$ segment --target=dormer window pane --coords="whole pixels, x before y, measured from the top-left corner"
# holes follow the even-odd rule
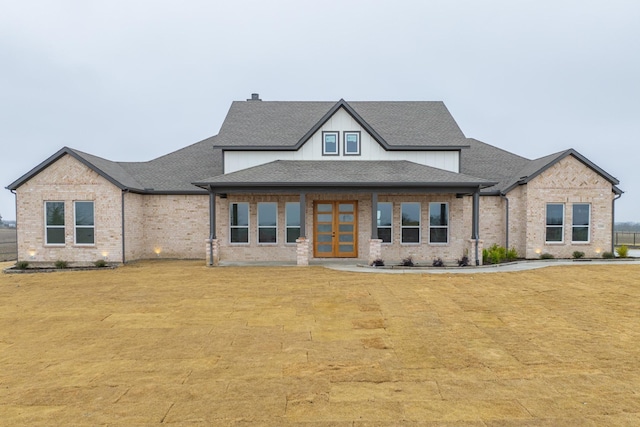
[[[323,132],[323,155],[339,155],[339,132]]]
[[[360,132],[344,132],[344,155],[360,155]]]

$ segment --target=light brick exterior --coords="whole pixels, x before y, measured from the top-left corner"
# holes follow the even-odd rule
[[[18,259],[35,264],[51,264],[58,260],[64,260],[76,265],[86,265],[101,259],[117,263],[122,262],[122,190],[71,156],[65,155],[22,185],[17,189]],[[209,235],[208,195],[145,195],[125,193],[125,261],[149,258],[203,258],[201,243]],[[74,201],[94,201],[95,244],[91,246],[74,244]],[[61,201],[65,203],[65,245],[45,245],[44,201]]]
[[[17,188],[18,259],[34,263],[53,264],[57,259],[79,264],[88,264],[105,257],[109,262],[123,262],[122,221],[122,203],[124,199],[124,259],[128,261],[150,258],[181,258],[208,259],[209,253],[202,251],[202,242],[209,238],[209,195],[144,195],[125,192],[71,156],[65,155]],[[555,257],[570,258],[575,250],[583,251],[587,257],[599,257],[603,251],[611,251],[612,198],[612,184],[571,155],[551,167],[525,185],[516,187],[507,194],[509,202],[509,247],[516,249],[519,255],[528,258],[538,258],[541,253],[552,253]],[[313,205],[315,201],[356,201],[358,213],[357,244],[357,258],[370,261],[381,257],[388,265],[411,256],[418,264],[429,265],[435,257],[451,263],[465,255],[474,263],[474,242],[470,241],[472,224],[472,200],[470,196],[458,197],[454,194],[378,194],[378,202],[393,202],[392,242],[388,244],[373,244],[371,238],[371,193],[307,193],[305,210],[307,259],[313,259]],[[303,266],[297,244],[285,242],[285,206],[287,202],[299,203],[299,194],[228,194],[226,198],[216,197],[216,233],[214,261],[295,261]],[[506,200],[498,196],[481,196],[480,201],[480,235],[482,247],[506,244]],[[95,245],[74,245],[74,201],[93,201],[95,214]],[[44,201],[61,201],[65,203],[65,245],[45,245]],[[257,244],[257,204],[261,202],[276,202],[278,211],[277,244]],[[403,244],[401,240],[401,206],[403,202],[421,202],[421,244]],[[231,244],[229,240],[229,205],[233,202],[249,202],[249,244]],[[449,238],[446,244],[429,244],[429,202],[449,203]],[[561,203],[565,205],[564,243],[545,244],[546,203]],[[591,205],[590,243],[571,243],[572,207],[573,203],[587,203]]]

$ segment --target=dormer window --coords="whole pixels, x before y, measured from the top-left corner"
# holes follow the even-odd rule
[[[352,131],[354,132],[344,132],[344,155],[360,155],[360,132]]]
[[[323,132],[323,150],[322,155],[339,155],[339,132]]]

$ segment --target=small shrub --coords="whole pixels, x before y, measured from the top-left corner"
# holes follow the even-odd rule
[[[460,267],[464,267],[469,265],[469,260],[467,256],[463,256],[462,259],[458,260],[458,266]]]
[[[68,268],[68,262],[63,260],[59,260],[54,263],[56,269],[63,269]]]
[[[540,255],[540,259],[554,259],[555,257],[555,256],[549,253],[543,253]]]
[[[371,264],[371,266],[384,266],[384,261],[381,259],[375,259]]]
[[[28,268],[29,264],[27,261],[18,261],[16,264],[16,268],[20,270],[25,270]]]
[[[444,265],[444,263],[441,258],[437,257],[439,258],[434,259],[432,265],[435,267],[443,267]]]
[[[628,248],[626,245],[622,245],[616,249],[616,252],[620,258],[627,258],[628,256]]]
[[[585,253],[581,251],[574,251],[573,254],[572,253],[574,259],[580,259],[584,257]]]
[[[483,249],[483,264],[497,264],[503,262],[516,260],[518,256],[517,252],[515,248],[507,249],[494,243],[492,246],[486,249]]]
[[[614,256],[613,252],[606,251],[608,252],[602,252],[602,257],[605,259],[613,259],[614,257]]]
[[[102,268],[107,266],[107,262],[103,259],[100,259],[94,262],[95,267]]]
[[[408,257],[401,260],[401,266],[409,267],[413,267],[415,265],[413,261],[411,256]]]

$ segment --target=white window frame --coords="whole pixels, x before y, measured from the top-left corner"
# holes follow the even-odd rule
[[[44,229],[45,239],[45,245],[50,246],[64,246],[66,242],[65,235],[65,226],[66,222],[65,217],[65,205],[64,201],[45,201],[44,206],[44,225],[45,231]],[[62,211],[63,225],[48,225],[47,206],[50,203],[62,203]],[[63,229],[63,242],[59,243],[52,243],[48,241],[48,229]]]
[[[390,242],[383,241],[382,244],[385,245],[389,245],[393,243],[393,202],[378,202],[378,211],[381,205],[389,205],[391,222],[389,226],[380,226],[379,221],[380,223],[380,218],[377,211],[376,214],[377,218],[376,218],[378,233],[378,238],[380,238],[379,229],[389,229]]]
[[[343,134],[343,152],[344,156],[359,156],[361,153],[361,140],[359,131],[345,131]],[[357,149],[354,153],[348,150],[348,144],[347,144],[349,136],[356,136]]]
[[[258,244],[263,245],[276,245],[278,242],[278,203],[274,202],[257,202],[257,236]],[[260,213],[261,207],[271,206],[275,207],[275,225],[261,225]],[[260,242],[260,229],[274,229],[275,233],[274,234],[275,238],[275,242]]]
[[[429,202],[429,244],[438,245],[445,245],[449,243],[449,227],[450,221],[449,222],[450,215],[450,211],[448,202]],[[438,206],[439,209],[442,205],[446,205],[446,215],[447,213],[446,221],[446,225],[442,226],[443,225],[431,225],[431,212],[432,206]],[[443,242],[431,242],[431,229],[446,229],[446,240]]]
[[[408,245],[417,245],[421,244],[421,230],[422,222],[421,218],[422,214],[421,203],[419,202],[402,202],[400,207],[401,211],[400,224],[401,234],[400,238],[401,244]],[[404,226],[402,217],[403,209],[405,205],[418,205],[418,225]],[[403,234],[404,229],[418,229],[418,242],[405,242],[404,239],[404,232]]]
[[[229,205],[229,243],[233,245],[244,245],[249,244],[250,240],[250,206],[248,202],[230,202]],[[247,215],[247,225],[232,225],[232,219],[233,205],[246,205]],[[232,229],[246,229],[247,233],[247,241],[237,242],[232,241]]]
[[[545,207],[545,243],[550,244],[560,244],[564,243],[564,238],[565,216],[565,203],[547,203]],[[562,206],[562,224],[559,225],[555,224],[549,224],[548,210],[550,206]],[[561,232],[561,241],[552,240],[548,240],[548,228],[560,228]]]
[[[297,205],[299,211],[300,206],[300,202],[287,202],[285,205],[285,243],[288,244],[295,244],[296,242],[297,241],[290,242],[288,239],[289,234],[288,231],[290,229],[298,229],[298,237],[300,234],[300,215],[297,219],[298,221],[298,225],[290,225],[289,222],[290,219],[288,215],[288,211],[287,206],[293,205]]]
[[[340,156],[340,133],[336,131],[322,131],[322,156]],[[335,152],[331,152],[326,150],[326,137],[330,135],[335,137]]]
[[[96,242],[95,241],[95,202],[91,200],[78,200],[73,202],[74,208],[74,245],[83,246],[95,246]],[[77,208],[78,204],[83,204],[85,203],[90,203],[92,206],[92,212],[91,225],[77,225]],[[79,243],[77,240],[77,234],[78,229],[93,229],[93,241],[90,243]]]
[[[572,243],[585,244],[590,243],[591,227],[591,214],[592,209],[590,203],[574,203],[572,206],[572,232],[571,239]],[[588,220],[587,225],[575,224],[575,210],[576,206],[588,206]],[[574,228],[587,228],[587,240],[574,240]]]

